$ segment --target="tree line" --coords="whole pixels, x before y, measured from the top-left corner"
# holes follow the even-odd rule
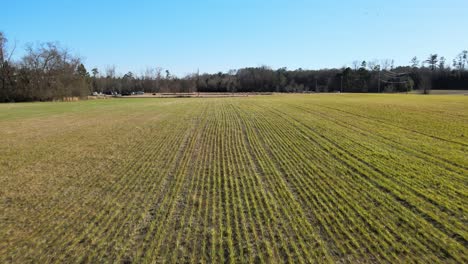
[[[13,61],[12,56],[14,48],[8,52],[6,46],[7,40],[3,33],[0,31],[0,102],[31,101],[40,101],[61,100],[72,97],[85,97],[89,94],[90,86],[86,70],[80,59],[72,54],[67,50],[60,47],[55,43],[44,43],[36,45],[27,45],[25,55],[18,61]]]
[[[459,90],[468,88],[468,51],[463,51],[452,61],[452,67],[448,66],[444,57],[432,54],[425,60],[419,61],[416,56],[410,61],[411,65],[394,67],[392,60],[353,62],[353,66],[338,69],[305,70],[301,69],[291,70],[284,68],[275,70],[266,66],[245,68],[212,74],[192,74],[181,78],[171,75],[169,71],[160,68],[148,69],[140,76],[135,76],[131,71],[120,77],[115,77],[115,67],[108,67],[104,73],[100,75],[98,69],[93,69],[93,91],[108,93],[113,91],[124,94],[133,91],[143,91],[152,93],[165,92],[265,92],[348,92],[404,92],[419,89],[426,93],[433,89]]]
[[[438,59],[438,55],[432,54],[425,60],[420,62],[415,56],[411,61],[411,66],[394,66],[391,60],[365,62],[353,62],[353,66],[340,69],[305,70],[301,69],[291,70],[284,68],[275,70],[266,66],[246,68],[213,74],[192,74],[181,78],[171,75],[169,71],[161,68],[148,69],[140,76],[136,76],[131,71],[120,77],[115,77],[115,67],[108,67],[104,73],[100,74],[98,69],[92,69],[92,90],[105,93],[117,92],[126,94],[132,91],[141,91],[153,93],[189,92],[337,92],[404,92],[419,89],[426,93],[433,89],[459,90],[468,88],[468,51],[462,51],[453,62],[453,66],[449,67],[443,57]]]
[[[75,56],[55,43],[46,43],[35,45],[27,45],[25,55],[17,61],[12,60],[13,48],[7,50],[7,38],[0,31],[0,102],[40,101],[59,100],[71,97],[85,98],[93,92],[112,94],[130,94],[131,92],[142,91],[150,93],[233,92],[359,92],[363,93],[394,92],[405,92],[415,89],[428,93],[432,89],[440,89],[455,90],[468,89],[468,50],[461,51],[449,64],[445,58],[432,53],[425,60],[420,60],[416,57],[412,58],[409,66],[394,66],[393,60],[354,61],[351,67],[336,69],[306,70],[302,69],[290,70],[286,68],[274,69],[266,66],[245,68],[212,74],[203,74],[195,73],[180,78],[161,68],[148,68],[143,74],[137,75],[131,72],[117,76],[115,66],[108,66],[102,73],[95,67],[89,73],[79,57]]]

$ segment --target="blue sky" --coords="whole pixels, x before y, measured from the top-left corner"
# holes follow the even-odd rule
[[[102,70],[108,65],[115,65],[118,73],[130,71],[139,74],[147,67],[164,67],[179,75],[194,72],[199,68],[201,72],[214,72],[250,66],[268,65],[274,68],[282,67],[311,69],[349,66],[355,60],[394,59],[396,64],[407,65],[413,56],[426,57],[431,53],[437,53],[451,59],[464,49],[468,49],[468,0],[452,0],[438,1],[434,0],[392,1],[371,0],[343,1],[256,0],[202,1],[175,0],[169,1],[136,1],[45,0],[41,1],[7,0],[2,3],[0,28],[12,42],[16,41],[19,50],[16,54],[18,58],[27,42],[57,41],[63,46],[84,58],[88,71],[95,66]]]

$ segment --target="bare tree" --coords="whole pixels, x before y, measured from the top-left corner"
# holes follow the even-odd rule
[[[143,75],[142,80],[142,85],[143,91],[148,92],[154,92],[156,88],[154,87],[153,87],[155,76],[155,69],[148,67],[147,67]]]
[[[114,78],[115,76],[115,69],[116,69],[115,65],[109,65],[107,66],[106,67],[106,77],[110,78]]]
[[[379,65],[378,60],[373,60],[368,62],[367,61],[367,66],[369,70],[374,71],[376,71],[378,69]]]
[[[0,86],[0,101],[9,101],[9,85],[7,85],[7,84],[9,77],[9,66],[7,62],[7,55],[6,46],[7,40],[3,33],[4,32],[0,32]]]
[[[7,40],[4,36],[3,32],[0,32],[0,64],[4,64],[3,63],[5,60],[5,52]]]
[[[358,60],[354,60],[352,63],[353,68],[354,70],[358,70],[361,64]]]
[[[383,59],[385,60],[381,60],[381,65],[383,70],[387,70],[391,67],[392,63],[390,59]]]
[[[162,71],[163,69],[160,67],[156,67],[155,70],[155,82],[156,80],[155,87],[156,85],[155,89],[155,92],[160,92],[161,87]]]
[[[70,55],[69,51],[58,46],[58,44],[49,42],[40,44],[36,46],[29,44],[26,49],[26,54],[21,60],[20,65],[24,76],[21,80],[27,80],[23,85],[23,96],[35,100],[49,100],[62,99],[66,97],[83,97],[87,95],[89,91],[87,80],[88,76],[86,70],[82,64],[80,58]]]
[[[11,64],[11,59],[16,49],[16,42],[13,43],[13,46],[9,52],[7,49],[7,44],[8,40],[5,36],[4,33],[0,31],[0,64],[7,62],[7,63]]]

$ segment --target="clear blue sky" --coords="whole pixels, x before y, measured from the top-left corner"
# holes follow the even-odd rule
[[[425,57],[431,53],[437,53],[446,57],[450,60],[463,49],[468,49],[468,0],[399,0],[387,1],[375,0],[339,1],[259,0],[199,1],[177,0],[165,1],[55,0],[6,0],[1,3],[0,28],[12,42],[16,40],[21,51],[27,42],[57,41],[85,59],[85,64],[89,71],[93,66],[103,70],[106,65],[115,65],[119,74],[131,71],[140,74],[147,66],[167,68],[179,75],[194,72],[199,68],[201,72],[216,72],[248,66],[268,65],[274,68],[282,67],[311,69],[349,65],[355,60],[394,59],[396,64],[408,64],[412,56]]]

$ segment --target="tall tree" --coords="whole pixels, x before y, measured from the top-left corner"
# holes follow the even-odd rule
[[[99,72],[97,68],[94,68],[91,70],[92,74],[92,91],[97,92],[97,91],[102,92],[102,90],[98,90],[98,84],[97,77],[99,74]]]
[[[4,36],[3,32],[0,32],[0,64],[4,64],[3,63],[5,59],[4,56],[5,58],[5,48],[7,40]]]
[[[463,71],[468,63],[468,50],[464,50],[459,54],[457,56],[453,61],[453,66],[459,71]]]
[[[415,56],[411,59],[410,64],[411,62],[411,67],[414,68],[418,68],[420,62],[419,61],[417,57]]]
[[[0,102],[8,100],[8,96],[9,92],[7,90],[7,75],[7,70],[6,68],[7,66],[5,62],[6,44],[7,40],[4,36],[3,32],[0,32]]]
[[[94,68],[90,71],[92,71],[93,78],[96,78],[98,76],[99,72],[97,68]]]
[[[84,78],[88,78],[90,77],[88,72],[87,71],[85,67],[82,63],[80,63],[77,68],[77,71],[78,75]]]
[[[441,56],[443,57],[440,57],[439,64],[438,66],[441,71],[445,70],[445,65],[446,61],[445,57]]]
[[[425,62],[428,64],[429,64],[429,68],[433,71],[437,68],[438,59],[438,55],[436,54],[431,54]]]

